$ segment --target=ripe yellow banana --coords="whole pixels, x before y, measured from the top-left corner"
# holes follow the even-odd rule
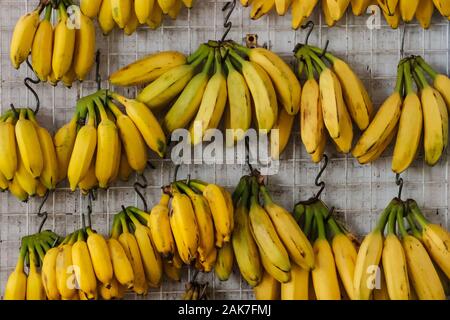
[[[55,247],[47,251],[43,260],[42,265],[42,279],[44,288],[46,295],[49,300],[60,300],[61,296],[58,290],[56,278],[56,262],[59,250]]]
[[[46,295],[40,271],[37,267],[38,261],[35,250],[32,244],[29,244],[29,265],[30,263],[26,287],[26,300],[46,300]]]
[[[22,159],[20,155],[19,154],[18,161],[18,166],[17,170],[15,174],[15,178],[21,187],[28,195],[32,197],[36,195],[38,183],[39,180],[34,178],[26,169]]]
[[[170,9],[167,14],[171,19],[176,20],[180,12],[183,7],[183,5],[182,0],[175,0],[175,2],[173,6]]]
[[[8,181],[0,171],[0,191],[2,192],[7,190],[8,188]]]
[[[113,284],[113,268],[109,251],[108,245],[104,237],[88,228],[87,230],[88,236],[87,240],[87,244],[92,262],[92,265],[97,279],[104,285],[108,287]]]
[[[85,176],[88,171],[95,153],[97,142],[97,131],[95,125],[95,113],[93,105],[89,104],[89,118],[87,123],[78,131],[74,145],[68,168],[68,174],[67,174],[71,190],[74,191],[79,183]]]
[[[132,266],[124,249],[116,238],[112,238],[107,240],[109,250],[113,266],[114,275],[119,283],[129,289],[133,287],[135,278]]]
[[[97,188],[99,183],[95,173],[96,164],[95,161],[95,155],[92,160],[88,170],[83,179],[78,183],[78,187],[84,195],[86,195],[93,189]]]
[[[390,16],[394,15],[394,14],[398,8],[398,7],[400,0],[377,0],[378,3],[381,8],[386,14]]]
[[[74,49],[73,62],[73,67],[78,80],[83,81],[86,77],[91,69],[95,59],[95,45],[96,39],[95,28],[92,20],[83,14],[80,14],[80,28],[76,30],[75,45]]]
[[[76,35],[76,29],[68,23],[68,16],[66,10],[62,2],[59,5],[59,20],[55,28],[54,37],[54,41],[52,59],[52,68],[56,80],[60,80],[69,70],[72,64],[72,60],[74,56],[75,43]]]
[[[163,259],[163,265],[164,273],[168,279],[178,282],[181,280],[181,267],[176,266],[173,262],[169,262],[167,259]]]
[[[164,157],[167,145],[166,137],[158,121],[149,108],[144,104],[136,100],[128,99],[115,93],[111,93],[111,97],[113,98],[125,106],[126,112],[137,127],[149,148],[156,152],[160,157]]]
[[[335,21],[339,21],[342,18],[346,11],[350,3],[350,0],[327,0],[328,7],[330,11],[331,18]]]
[[[131,16],[131,12],[134,8],[132,6],[133,3],[132,0],[110,0],[111,4],[112,16],[114,20],[121,29],[125,28],[125,27],[129,20]]]
[[[292,0],[275,0],[275,7],[278,14],[278,15],[283,16],[287,13],[291,4]]]
[[[60,182],[66,178],[69,164],[72,153],[74,147],[75,141],[77,135],[78,117],[78,113],[76,113],[69,122],[59,129],[55,134],[53,138],[55,148],[56,156],[58,163],[58,177],[57,182]]]
[[[120,160],[118,177],[119,177],[121,181],[125,182],[129,181],[129,179],[131,175],[133,172],[133,170],[130,165],[127,158],[125,151],[122,150]]]
[[[292,132],[294,122],[295,118],[295,115],[289,115],[283,107],[278,113],[278,118],[276,123],[270,133],[271,147],[271,155],[272,159],[279,159],[279,156],[283,153],[287,146],[289,142]]]
[[[372,0],[351,0],[352,11],[355,16],[359,16],[365,13],[368,7],[372,2]]]
[[[98,23],[103,33],[103,35],[106,35],[110,33],[114,28],[116,24],[114,18],[113,20],[112,12],[112,8],[111,1],[113,0],[102,0],[101,6],[100,9],[98,16]]]
[[[112,84],[122,86],[132,86],[146,84],[155,80],[163,74],[171,69],[186,64],[186,57],[181,53],[174,51],[165,51],[163,52],[157,53],[146,56],[122,68],[110,75],[109,79]]]
[[[301,26],[306,19],[310,17],[312,13],[318,2],[318,0],[293,0],[292,5],[292,28],[296,30],[297,29]]]
[[[59,293],[62,299],[70,300],[77,292],[76,287],[76,282],[73,265],[72,258],[72,245],[75,240],[76,233],[75,233],[67,237],[66,239],[71,238],[67,242],[63,242],[58,248],[58,253],[56,259],[55,271],[56,275],[56,282]]]
[[[19,201],[26,202],[28,199],[28,195],[24,189],[22,188],[17,179],[17,177],[14,177],[13,180],[8,183],[8,189],[10,193],[16,197]]]
[[[281,300],[309,300],[309,296],[308,292],[309,286],[309,281],[310,271],[304,269],[293,263],[291,270],[291,279],[289,282],[281,284]]]
[[[405,22],[409,22],[413,20],[418,8],[420,0],[399,0],[399,7],[401,16],[403,21]]]
[[[169,134],[177,129],[184,128],[190,123],[192,119],[198,111],[208,83],[210,70],[214,59],[214,52],[212,49],[209,54],[208,59],[203,68],[202,72],[193,77],[164,117],[163,126]]]
[[[199,242],[199,233],[198,226],[194,210],[191,202],[188,196],[184,194],[182,194],[174,188],[173,189],[172,209],[170,217],[170,223],[172,231],[179,254],[184,263],[189,264],[196,259]]]
[[[274,8],[275,4],[275,0],[253,0],[251,6],[252,4],[250,15],[251,19],[256,20],[260,18],[268,13]]]
[[[399,25],[401,19],[400,10],[398,6],[397,6],[393,15],[389,14],[390,13],[386,10],[388,9],[382,9],[382,12],[389,26],[393,29],[397,29]]]
[[[242,5],[242,6],[247,7],[247,6],[251,5],[252,1],[253,0],[240,0],[240,1]]]
[[[102,2],[102,0],[80,0],[80,8],[82,13],[88,17],[93,19],[93,18],[97,17],[98,13],[99,13]]]
[[[373,300],[377,300],[382,301],[390,300],[389,295],[387,290],[387,286],[385,277],[384,272],[382,266],[382,264],[380,264],[380,270],[378,274],[377,273],[377,277],[379,277],[379,288],[378,286],[374,288],[372,295]]]
[[[158,3],[161,8],[163,13],[165,14],[169,14],[168,13],[172,7],[176,4],[176,0],[157,0]]]
[[[163,13],[161,8],[157,2],[156,0],[153,9],[149,18],[146,22],[150,29],[154,30],[158,28],[162,23],[163,17]]]
[[[193,7],[194,1],[195,0],[182,0],[182,2],[185,6],[185,7],[189,8],[189,9]]]
[[[314,79],[312,71],[309,74],[309,79],[305,82],[301,98],[300,127],[301,138],[306,150],[309,154],[313,154],[319,147],[324,136],[325,136],[322,107],[320,99],[320,92],[319,85],[315,79]]]
[[[436,7],[441,14],[442,15],[446,17],[449,17],[450,15],[450,4],[448,1],[444,0],[433,0],[434,3]]]
[[[217,277],[220,281],[224,281],[228,280],[232,272],[234,260],[234,255],[233,248],[230,241],[222,246],[222,248],[218,249],[217,258],[214,269]]]
[[[15,117],[13,115],[2,121],[0,121],[0,172],[4,177],[8,181],[12,180],[17,169],[18,163],[18,159],[16,141],[14,121],[15,121]]]
[[[40,6],[35,10],[20,17],[14,28],[11,40],[10,49],[10,60],[14,68],[18,69],[22,63],[26,60],[30,52],[35,34],[39,24],[39,17],[42,7]]]
[[[21,109],[19,119],[15,126],[15,134],[19,152],[26,170],[30,173],[32,177],[36,178],[40,176],[42,172],[44,166],[42,153],[39,140],[39,137],[35,127],[32,121],[26,118],[27,110],[25,109]]]
[[[50,22],[51,17],[52,7],[47,5],[45,12],[45,18],[41,20],[38,27],[34,37],[33,43],[31,49],[31,58],[33,69],[40,80],[44,82],[46,81],[52,69],[53,36],[53,27],[51,21]]]
[[[74,69],[74,66],[73,63],[69,70],[61,79],[61,81],[65,87],[70,88],[72,87],[73,83],[77,80],[77,76]]]
[[[131,10],[130,17],[127,23],[124,28],[124,31],[125,35],[129,36],[133,34],[137,29],[139,25],[139,22],[134,9],[132,8]]]
[[[281,295],[280,281],[279,282],[269,274],[266,272],[264,272],[261,282],[255,287],[254,286],[254,291],[256,300],[279,300]]]
[[[212,271],[215,266],[217,258],[218,258],[218,250],[219,252],[220,248],[214,248],[209,254],[204,261],[201,261],[198,259],[195,261],[198,262],[201,268],[198,269],[202,271],[203,272],[207,273],[211,271]]]
[[[9,276],[5,286],[4,296],[4,300],[26,300],[27,282],[27,276],[24,271],[24,262],[28,247],[26,243],[22,242],[20,252],[16,266],[13,272]]]
[[[419,3],[417,9],[415,13],[415,17],[422,27],[422,28],[427,29],[429,28],[431,24],[431,20],[434,12],[434,7],[433,0],[419,0]]]
[[[404,100],[400,118],[398,131],[393,155],[392,166],[392,170],[397,173],[401,173],[409,167],[415,158],[421,140],[423,123],[423,116],[421,102],[417,94],[412,88],[412,80],[410,70],[410,64],[408,61],[405,65],[405,80],[406,96]]]
[[[79,286],[79,290],[83,292],[90,300],[95,298],[97,290],[97,281],[88,247],[87,243],[84,239],[84,230],[81,230],[78,234],[78,240],[73,244],[72,249],[72,258],[75,276],[76,276],[77,283]]]
[[[145,24],[148,19],[150,16],[153,9],[154,3],[155,5],[155,0],[134,0],[134,8],[136,16],[140,24]]]
[[[336,23],[336,20],[333,19],[331,15],[331,10],[328,3],[328,0],[321,0],[322,11],[324,18],[325,21],[329,28],[333,27]]]
[[[215,66],[215,73],[209,80],[204,90],[204,93],[196,116],[192,122],[189,130],[192,144],[196,145],[202,142],[204,137],[207,133],[207,129],[216,129],[219,124],[226,106],[227,98],[227,85],[221,62],[222,59],[219,51],[216,49]]]

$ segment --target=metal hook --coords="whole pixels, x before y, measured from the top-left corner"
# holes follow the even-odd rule
[[[250,150],[249,141],[250,139],[247,135],[245,138],[246,156],[246,163],[249,168],[250,172],[252,172],[254,171],[253,167],[250,163]]]
[[[225,15],[224,24],[225,31],[220,41],[220,42],[224,42],[227,36],[231,30],[232,28],[232,22],[230,21],[229,20],[236,6],[237,2],[237,0],[233,0],[229,2],[228,2],[223,6],[222,10],[224,13],[227,9],[228,11],[229,12]]]
[[[398,195],[398,199],[401,199],[402,191],[404,183],[403,177],[402,179],[400,175],[401,174],[396,174],[396,176],[395,181],[397,186],[399,186]]]
[[[100,90],[101,88],[101,84],[100,67],[100,50],[97,50],[96,55],[95,61],[96,63],[96,77],[97,89]]]
[[[143,203],[145,213],[146,212],[148,212],[148,205],[146,200],[144,196],[140,190],[138,188],[145,189],[148,187],[148,183],[146,178],[144,174],[140,175],[144,183],[142,184],[139,182],[138,181],[134,183],[134,189],[137,194]]]
[[[31,77],[26,77],[24,80],[24,84],[27,88],[32,93],[36,100],[36,107],[34,111],[34,114],[37,114],[39,112],[40,106],[40,101],[39,97],[36,92],[31,86],[29,83],[30,82],[36,85],[37,84],[38,84],[41,82],[39,78],[35,79],[29,78]],[[31,64],[29,61],[29,59],[27,57],[26,62],[27,64],[30,69],[35,75],[35,73]]]
[[[405,35],[406,35],[406,25],[408,24],[404,23],[403,25],[402,32],[402,36],[400,52],[401,58],[402,60],[404,56]]]
[[[92,209],[92,201],[95,201],[96,198],[94,194],[93,190],[90,190],[87,196],[88,196],[88,201],[87,210],[88,208],[87,217],[87,223],[88,227],[91,227],[92,225],[91,221]]]
[[[309,28],[309,29],[306,36],[304,45],[308,45],[309,39],[315,26],[314,22],[311,20],[306,23],[306,24],[301,26],[302,29],[305,29]]]
[[[324,181],[319,181],[326,168],[328,164],[329,159],[327,155],[325,153],[324,155],[324,164],[316,177],[315,181],[315,185],[318,187],[320,187],[320,189],[314,198],[316,199],[320,198],[320,196],[323,191],[324,190],[326,185]]]
[[[43,218],[40,224],[38,229],[38,233],[40,233],[45,223],[48,218],[48,213],[47,211],[41,212],[43,207],[49,196],[49,190],[47,190],[44,196],[38,209],[37,216],[41,218]]]
[[[327,39],[324,49],[323,48],[322,52],[319,56],[319,58],[321,58],[322,59],[325,55],[327,52],[329,45],[330,41],[328,40]]]
[[[177,180],[178,172],[181,165],[176,165],[174,171],[175,169],[174,174],[174,176],[173,181],[176,182]]]

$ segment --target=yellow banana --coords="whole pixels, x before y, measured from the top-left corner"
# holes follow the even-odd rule
[[[93,189],[97,188],[99,183],[95,173],[95,168],[96,166],[95,159],[94,157],[90,164],[88,170],[83,179],[78,183],[78,187],[84,195],[86,195]]]
[[[155,0],[134,0],[134,8],[136,16],[140,24],[145,24],[148,19],[150,16],[154,6],[155,2]]]
[[[346,11],[350,3],[350,0],[327,0],[328,7],[330,11],[331,18],[336,21],[338,21],[342,18]]]
[[[21,187],[28,195],[32,197],[36,195],[38,183],[39,180],[34,178],[33,177],[26,169],[22,159],[19,154],[18,161],[19,165],[15,174],[15,178]]]
[[[306,1],[302,0],[293,0],[292,3],[292,28],[294,29],[298,29],[303,23],[306,19],[310,17],[312,13],[318,2],[318,0],[310,0]]]
[[[169,262],[167,259],[163,259],[163,267],[164,273],[168,279],[178,282],[181,280],[181,267],[176,266],[173,262]]]
[[[33,43],[31,49],[31,58],[33,69],[40,80],[44,82],[48,80],[47,79],[52,70],[52,63],[53,41],[53,27],[51,21],[50,22],[51,17],[52,7],[47,5],[45,12],[45,18],[41,20],[38,27],[34,37]]]
[[[394,15],[394,14],[398,8],[398,7],[400,0],[377,0],[378,3],[381,8],[386,14],[391,16]]]
[[[403,21],[405,22],[409,22],[413,20],[418,8],[420,0],[399,0],[399,7],[401,16]]]
[[[165,14],[169,14],[168,13],[172,7],[176,4],[176,0],[157,0],[158,3],[161,8],[163,13]]]
[[[291,279],[289,282],[281,284],[281,300],[309,300],[308,290],[309,286],[309,279],[310,271],[306,270],[295,264],[293,264],[291,270]]]
[[[247,6],[251,5],[252,1],[253,0],[240,0],[240,1],[242,5],[242,6],[247,7]]]
[[[14,177],[13,180],[8,183],[8,189],[10,193],[16,197],[19,201],[26,202],[28,199],[28,195],[26,191],[22,188],[17,179],[17,177]]]
[[[387,10],[388,9],[382,10],[382,11],[388,25],[393,29],[397,29],[399,25],[401,19],[400,10],[398,6],[397,6],[393,15],[390,15]]]
[[[39,16],[42,8],[40,5],[37,9],[20,17],[16,24],[12,35],[10,47],[10,60],[14,68],[17,69],[20,67],[21,63],[25,61],[29,54],[32,47],[33,40],[37,29],[39,25]]]
[[[129,20],[131,16],[131,11],[135,8],[132,8],[132,4],[133,4],[132,0],[110,0],[111,2],[112,17],[119,27],[119,28],[123,29],[125,27]]]
[[[136,100],[128,99],[115,93],[110,93],[113,98],[125,106],[126,112],[138,129],[150,149],[156,152],[161,158],[165,155],[167,144],[165,135],[158,121],[149,108],[144,104]]]
[[[301,138],[307,152],[311,154],[317,151],[325,134],[323,118],[322,105],[320,99],[320,92],[319,85],[314,77],[310,77],[304,85],[301,100],[300,122]]]
[[[26,243],[22,242],[22,246],[21,247],[20,252],[16,266],[13,272],[9,276],[5,286],[4,296],[4,300],[26,300],[27,284],[27,276],[24,271],[24,261],[26,253],[28,248]]]
[[[293,124],[295,119],[295,115],[289,115],[283,107],[279,112],[278,119],[275,125],[270,133],[271,145],[271,155],[272,159],[279,159],[279,156],[283,153],[289,142],[292,132]]]
[[[102,0],[101,6],[100,9],[98,16],[98,23],[102,31],[103,35],[107,35],[108,34],[114,29],[115,25],[115,21],[112,15],[112,6],[111,1],[113,0]]]
[[[72,258],[72,239],[66,243],[62,242],[64,243],[58,248],[58,253],[56,259],[55,271],[56,275],[56,282],[58,290],[62,299],[70,300],[77,292],[76,287],[76,282],[73,265]],[[75,233],[68,238],[74,238],[77,233]]]
[[[70,122],[66,124],[58,130],[55,134],[53,138],[55,148],[56,156],[58,163],[58,183],[66,178],[69,164],[75,141],[77,135],[78,113],[72,117]]]
[[[260,18],[268,13],[274,8],[275,4],[275,0],[253,0],[251,6],[252,4],[250,15],[251,19],[256,20]]]
[[[223,248],[218,249],[217,258],[214,269],[216,275],[220,281],[224,281],[228,280],[232,272],[234,260],[234,254],[232,245],[228,242],[221,247]]]
[[[283,16],[287,13],[291,4],[292,0],[275,0],[275,7],[278,14],[278,15]]]
[[[175,2],[173,6],[170,9],[167,14],[171,19],[176,20],[183,6],[183,4],[181,0],[175,0]]]
[[[95,47],[96,39],[95,28],[92,20],[83,14],[80,14],[80,28],[76,30],[75,44],[73,60],[73,67],[78,80],[83,81],[86,77],[91,69],[95,59]]]
[[[352,11],[355,16],[359,16],[365,13],[367,9],[372,2],[372,0],[351,0]]]
[[[446,17],[450,16],[450,4],[448,1],[444,0],[433,0],[434,3],[436,7],[441,14],[442,15]]]
[[[331,14],[331,10],[329,6],[328,0],[321,0],[322,11],[324,18],[325,21],[328,27],[333,27],[336,23],[337,21],[332,18]]]
[[[124,249],[116,238],[112,238],[107,240],[107,242],[111,259],[113,265],[114,275],[118,282],[122,285],[129,289],[133,287],[135,278],[132,266]]]
[[[73,263],[74,271],[79,289],[81,291],[86,295],[88,299],[93,299],[96,297],[97,287],[97,281],[88,247],[87,243],[84,239],[84,230],[81,230],[78,234],[78,240],[73,244],[72,249],[72,259]]]
[[[61,81],[65,87],[70,88],[72,87],[73,83],[77,80],[77,76],[75,72],[74,66],[72,63],[72,65],[67,73],[62,76]]]
[[[215,248],[215,246],[203,262],[198,260],[202,268],[202,272],[206,272],[205,273],[212,271],[212,270],[215,266],[218,256],[218,251],[221,249],[219,248]]]
[[[6,191],[8,188],[8,182],[7,180],[1,172],[0,173],[0,192]]]
[[[419,0],[419,3],[417,9],[415,13],[415,17],[418,21],[422,27],[422,28],[427,29],[429,28],[431,24],[431,20],[434,12],[434,7],[433,0]]]
[[[97,279],[104,285],[108,287],[112,284],[113,280],[113,268],[109,251],[108,245],[104,237],[88,228],[87,230],[88,236],[87,240],[87,244],[92,262],[93,269],[95,273]]]
[[[378,300],[383,301],[390,300],[389,295],[387,290],[387,286],[385,277],[382,265],[380,265],[380,270],[378,274],[377,272],[377,277],[379,277],[379,286],[375,287],[372,294],[373,300]]]
[[[124,33],[129,36],[133,34],[137,29],[139,25],[139,22],[134,9],[132,8],[131,10],[130,17],[127,23],[124,28]],[[134,0],[133,1],[134,3]]]
[[[279,300],[280,298],[281,293],[280,282],[279,282],[274,278],[266,272],[264,272],[261,282],[255,287],[254,286],[254,291],[256,300]]]
[[[163,13],[161,8],[157,2],[155,0],[155,3],[153,9],[149,18],[146,22],[150,29],[154,30],[158,28],[162,23],[163,17]]]
[[[182,1],[185,6],[186,7],[190,9],[190,7],[191,9],[194,3],[194,0],[182,0]]]
[[[55,28],[54,37],[54,41],[52,59],[52,68],[56,80],[60,80],[69,70],[72,64],[72,60],[74,56],[74,52],[76,39],[76,29],[68,23],[69,19],[64,5],[61,2],[59,5],[59,20]]]
[[[122,151],[121,154],[120,158],[119,171],[118,175],[121,181],[125,182],[129,181],[129,179],[131,175],[133,172],[133,170],[130,165],[127,158],[125,151]]]
[[[97,17],[98,13],[99,13],[102,2],[102,0],[80,0],[80,6],[81,12],[85,15],[90,18],[93,18]]]
[[[58,290],[56,278],[56,263],[59,250],[55,247],[47,251],[44,257],[42,264],[42,280],[44,288],[46,295],[49,300],[60,300],[61,296]]]
[[[4,120],[5,121],[0,121],[0,172],[4,177],[8,181],[12,180],[17,169],[18,163],[18,158],[16,142],[15,129],[14,123],[15,117],[11,116]]]
[[[46,300],[46,295],[45,290],[43,284],[41,273],[37,268],[38,260],[34,247],[31,244],[29,247],[29,256],[30,260],[29,273],[27,279],[26,288],[26,300]]]

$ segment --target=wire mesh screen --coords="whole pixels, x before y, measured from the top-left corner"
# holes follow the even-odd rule
[[[317,24],[310,38],[310,43],[322,46],[330,39],[329,50],[348,61],[365,83],[377,107],[390,93],[394,85],[402,40],[402,30],[391,30],[381,17],[381,25],[371,29],[366,26],[368,16],[358,17],[348,14],[333,28],[327,28],[317,8],[311,19]],[[97,46],[101,51],[101,65],[102,87],[109,88],[107,76],[113,71],[151,52],[170,49],[190,53],[202,42],[221,38],[223,31],[223,0],[198,0],[192,11],[183,10],[176,21],[166,19],[162,27],[155,31],[140,27],[133,36],[125,36],[121,30],[115,30],[105,38],[97,27]],[[339,215],[356,234],[363,235],[371,229],[379,212],[398,191],[391,168],[391,149],[384,153],[383,157],[371,165],[362,166],[350,156],[338,154],[333,146],[328,146],[326,152],[331,159],[323,178],[327,185],[321,197],[331,206],[335,206]],[[279,174],[268,177],[268,184],[278,202],[290,209],[297,201],[308,198],[315,193],[314,179],[319,169],[318,165],[312,164],[301,142],[297,120],[288,146],[282,157]],[[12,68],[9,59],[9,45],[13,27],[20,16],[34,8],[37,0],[0,0],[1,47],[0,84],[0,109],[4,112],[12,102],[18,107],[34,106],[34,99],[23,84],[23,79],[32,74],[25,64],[17,71]],[[448,155],[433,168],[426,166],[421,153],[409,170],[402,175],[405,181],[403,196],[415,198],[430,219],[449,228]],[[7,192],[0,195],[0,293],[3,294],[5,283],[16,262],[21,237],[37,231],[40,221],[36,214],[40,199],[32,199],[27,203],[20,203]],[[257,34],[260,46],[265,44],[288,61],[292,61],[292,51],[297,42],[304,42],[306,31],[291,31],[290,15],[279,17],[272,14],[257,21],[249,20],[249,10],[238,5],[231,18],[233,27],[228,37],[237,41],[243,40],[248,33]],[[426,32],[414,23],[407,26],[404,45],[405,55],[420,54],[442,73],[449,74],[449,22],[436,14],[431,29]],[[94,70],[87,80],[68,89],[60,85],[55,88],[47,84],[37,85],[37,91],[41,100],[41,109],[38,115],[39,121],[53,132],[71,118],[77,98],[96,91]],[[78,229],[81,224],[80,214],[86,211],[87,201],[79,192],[72,193],[65,184],[51,194],[43,209],[50,213],[45,227],[63,235]],[[113,216],[124,205],[143,206],[133,189],[134,178],[127,183],[118,183],[106,191],[99,191],[93,204],[92,225],[100,233],[109,234]],[[182,165],[177,177],[191,176],[211,182],[216,182],[232,190],[247,167],[240,165]],[[214,277],[214,273],[199,275],[197,279],[210,284],[209,298],[214,299],[253,299],[252,289],[239,277],[239,272],[235,269],[229,281],[221,282]],[[161,160],[155,157],[151,159],[156,168],[144,172],[149,184],[144,193],[149,205],[156,204],[160,195],[160,187],[173,179],[174,167],[170,159]],[[139,297],[130,293],[125,297],[131,299],[176,299],[181,297],[185,283],[191,279],[193,271],[185,267],[181,283],[165,281],[159,289],[152,289],[147,297]],[[114,88],[118,92],[134,98],[137,89]]]

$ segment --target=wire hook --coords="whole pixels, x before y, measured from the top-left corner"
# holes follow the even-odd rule
[[[324,49],[323,48],[322,52],[319,56],[319,58],[321,58],[322,59],[325,55],[327,52],[329,45],[330,41],[328,40],[327,39]]]
[[[401,199],[402,192],[404,184],[404,182],[403,178],[401,178],[400,174],[396,174],[396,176],[395,180],[396,184],[399,188],[398,193],[398,199]]]
[[[254,170],[254,169],[250,162],[250,149],[249,142],[250,138],[247,136],[245,138],[246,156],[246,164],[249,168],[250,172],[253,172]]]
[[[47,211],[41,212],[43,207],[47,200],[49,196],[50,191],[48,190],[47,190],[39,206],[37,214],[38,217],[43,218],[40,224],[38,229],[38,233],[40,233],[45,223],[48,218],[48,213]]]
[[[403,59],[404,55],[405,35],[406,37],[406,28],[407,24],[405,23],[403,24],[402,33],[401,46],[400,51],[401,59]]]
[[[302,29],[306,29],[309,28],[309,29],[306,36],[304,45],[308,45],[309,39],[311,34],[314,29],[315,25],[313,21],[311,20],[306,23],[306,24],[301,26]]]
[[[148,187],[148,183],[146,178],[144,174],[143,174],[139,176],[143,179],[143,184],[137,181],[134,184],[134,189],[136,193],[139,197],[143,203],[145,213],[146,212],[148,212],[148,205],[146,200],[143,194],[138,188],[145,189]]]
[[[40,106],[40,100],[38,95],[34,89],[33,89],[29,83],[35,84],[35,85],[40,83],[41,82],[39,78],[35,79],[29,78],[31,77],[26,77],[24,80],[24,84],[31,93],[32,93],[36,100],[36,107],[34,111],[34,114],[37,114],[39,112]],[[35,74],[35,73],[30,62],[29,63],[29,59],[27,57],[26,62],[31,71]]]
[[[100,90],[101,88],[101,82],[100,67],[100,50],[97,50],[96,52],[96,56],[95,60],[96,64],[96,76],[97,90]]]
[[[329,160],[328,156],[325,153],[323,157],[324,159],[324,164],[316,177],[315,181],[315,185],[318,187],[320,187],[320,189],[314,198],[317,199],[319,199],[321,194],[325,188],[326,185],[324,181],[320,181],[320,179],[324,172],[328,164]]]
[[[222,11],[224,12],[228,10],[228,13],[225,15],[224,24],[225,31],[220,41],[220,42],[224,42],[227,36],[231,30],[232,28],[232,23],[233,22],[229,21],[232,14],[235,9],[237,2],[237,0],[233,0],[228,2],[223,6]]]

